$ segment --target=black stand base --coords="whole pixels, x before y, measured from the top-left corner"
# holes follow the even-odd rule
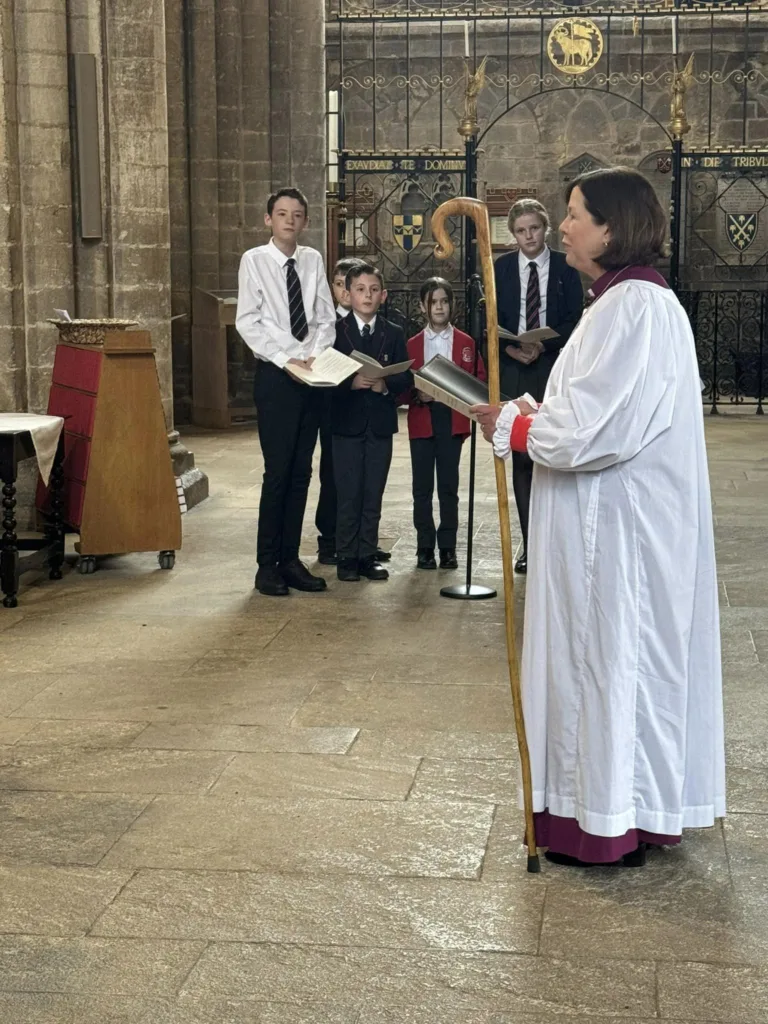
[[[527,869],[528,873],[540,873],[541,869],[538,855],[530,855],[529,853],[527,860]]]
[[[462,583],[443,587],[440,591],[441,596],[461,600],[479,600],[497,597],[497,591],[490,587],[474,584],[470,584]]]

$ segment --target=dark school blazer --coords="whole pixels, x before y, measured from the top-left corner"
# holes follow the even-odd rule
[[[527,392],[538,401],[542,400],[550,372],[559,353],[566,343],[581,316],[583,309],[583,289],[578,272],[566,263],[565,254],[556,250],[550,250],[546,319],[547,325],[558,332],[559,338],[544,341],[544,351],[537,360],[527,366],[511,358],[505,351],[506,342],[499,340],[501,393],[516,398]],[[499,324],[515,334],[519,331],[521,289],[518,250],[500,256],[495,263],[495,271]]]
[[[331,433],[342,436],[357,436],[366,432],[369,426],[375,435],[381,437],[391,436],[398,431],[397,409],[399,396],[412,386],[413,379],[410,371],[387,377],[385,383],[389,393],[383,394],[368,390],[352,390],[352,376],[333,390],[331,401]],[[337,321],[335,349],[349,355],[356,350],[377,359],[382,365],[399,363],[408,360],[405,335],[401,328],[377,315],[373,333],[365,342],[361,336],[354,313]]]

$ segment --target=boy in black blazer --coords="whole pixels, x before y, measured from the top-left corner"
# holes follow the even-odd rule
[[[578,272],[566,264],[565,255],[545,245],[551,224],[546,209],[537,200],[526,198],[515,204],[509,213],[509,228],[518,246],[517,250],[501,256],[495,263],[498,317],[500,325],[517,335],[534,328],[547,326],[558,332],[559,337],[524,346],[513,344],[500,347],[500,384],[502,393],[516,399],[527,392],[541,402],[554,363],[580,318],[583,307],[583,290]],[[523,538],[523,554],[514,567],[518,573],[527,572],[528,523],[533,464],[527,453],[515,452],[513,456],[513,485]]]
[[[369,379],[362,370],[333,391],[331,410],[331,427],[333,438],[333,460],[338,504],[336,534],[338,580],[355,582],[364,576],[371,580],[386,580],[389,574],[376,559],[382,500],[392,456],[392,437],[398,430],[397,400],[412,384],[412,374],[408,371],[377,380]],[[400,363],[408,359],[404,331],[378,314],[387,294],[381,272],[370,264],[363,263],[348,270],[346,282],[352,308],[348,315],[337,322],[335,347],[349,356],[354,350],[370,356],[383,365]]]

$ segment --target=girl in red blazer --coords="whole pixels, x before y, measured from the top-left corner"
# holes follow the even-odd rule
[[[468,419],[415,388],[407,394],[409,435],[412,462],[414,523],[417,533],[417,567],[423,569],[436,569],[435,546],[439,548],[440,568],[457,569],[456,545],[458,513],[459,466],[463,441],[471,433]],[[449,281],[434,276],[424,283],[420,292],[420,305],[427,322],[425,329],[407,342],[408,356],[413,360],[412,371],[416,371],[439,353],[470,373],[475,371],[475,344],[471,337],[452,326],[451,320],[454,304],[454,293]],[[441,526],[436,529],[433,514],[433,498],[436,473]],[[479,353],[477,359],[477,377],[486,380],[485,368]]]

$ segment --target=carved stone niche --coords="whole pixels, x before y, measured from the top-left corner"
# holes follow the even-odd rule
[[[605,168],[610,166],[603,161],[586,152],[565,164],[560,169],[560,177],[563,184],[567,183],[580,175],[587,173],[591,171]]]
[[[553,232],[548,243],[555,248],[559,248],[559,234],[556,229],[566,214],[566,206],[564,197],[565,187],[568,183],[582,174],[608,167],[607,163],[587,152],[585,152],[561,166],[558,171],[559,185],[548,209],[554,226]]]

